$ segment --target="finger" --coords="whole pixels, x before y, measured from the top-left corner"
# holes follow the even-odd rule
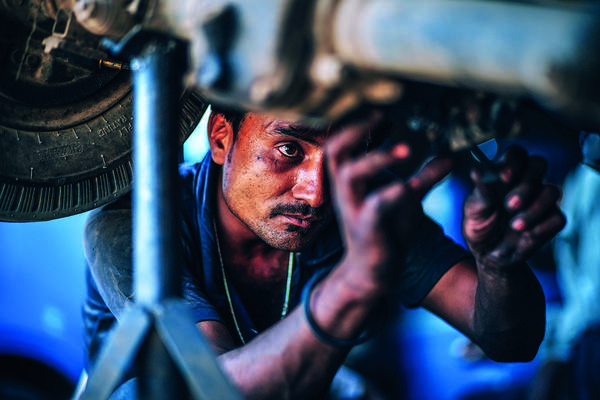
[[[336,200],[341,206],[341,209],[353,208],[358,207],[363,200],[366,184],[364,180],[361,180],[354,177],[353,164],[349,163],[341,165],[330,180],[334,189],[333,193]]]
[[[406,159],[410,153],[409,147],[403,144],[399,144],[387,151],[375,151],[364,155],[360,158],[356,160],[347,161],[339,167],[332,179],[336,191],[339,198],[343,198],[345,203],[355,206],[359,205],[368,193],[379,187],[389,184],[394,178],[385,174],[385,169],[401,160]]]
[[[336,202],[343,204],[342,210],[349,212],[349,208],[353,208],[357,206],[360,200],[359,194],[365,191],[360,185],[362,183],[353,178],[352,164],[350,159],[353,152],[359,142],[361,137],[365,137],[368,134],[367,123],[358,125],[353,125],[341,130],[334,136],[328,140],[325,150],[329,181],[332,188],[332,195]]]
[[[446,157],[436,157],[431,160],[414,176],[408,182],[410,187],[416,194],[421,201],[425,196],[433,187],[436,184],[451,172],[453,165],[453,159]]]
[[[487,206],[495,205],[503,201],[507,209],[516,211],[528,202],[532,195],[539,189],[547,168],[547,164],[544,158],[537,156],[530,157],[524,148],[519,146],[513,145],[503,155],[498,165],[498,174],[499,180],[490,180],[486,178],[486,171],[480,167],[475,167],[470,174],[475,186],[476,193],[484,202]],[[507,195],[507,189],[516,185],[521,185],[511,191]],[[494,174],[497,172],[489,171]]]
[[[473,197],[479,202],[481,207],[486,208],[502,203],[502,200],[506,192],[506,185],[499,179],[488,179],[489,174],[497,174],[493,171],[486,171],[480,167],[474,167],[471,171],[470,176],[474,186]]]
[[[357,148],[364,143],[363,139],[367,137],[371,131],[382,118],[381,114],[373,112],[368,119],[347,125],[339,129],[337,133],[329,139],[326,148],[327,157],[330,170],[335,171],[343,163],[353,158]]]
[[[411,150],[406,144],[400,143],[388,150],[384,151],[380,150],[365,154],[359,160],[347,162],[348,170],[346,175],[354,189],[364,188],[365,191],[358,193],[362,195],[366,194],[367,188],[375,186],[384,185],[394,179],[391,173],[387,170],[394,165],[404,162],[410,158]]]
[[[379,221],[385,226],[392,226],[396,229],[413,231],[415,218],[419,218],[422,213],[422,208],[415,192],[409,188],[407,184],[397,181],[380,188],[370,193],[365,202],[365,209],[368,209],[374,219]],[[397,216],[406,214],[400,223],[398,223]],[[411,218],[413,222],[406,220]]]
[[[561,213],[556,213],[536,226],[532,230],[520,232],[518,234],[517,247],[513,250],[517,258],[525,259],[529,258],[536,253],[539,249],[556,235],[564,227],[566,220]],[[518,232],[512,231],[514,233]]]
[[[534,200],[538,194],[542,186],[543,180],[547,170],[547,162],[542,156],[531,156],[523,174],[520,182],[509,192],[505,198],[505,205],[508,211],[514,212],[529,206],[530,202]]]
[[[528,158],[528,154],[526,150],[520,146],[513,145],[508,148],[499,161],[500,179],[509,186],[520,180],[523,171],[527,164]]]
[[[384,218],[392,213],[401,203],[401,199],[407,195],[407,188],[405,184],[401,182],[395,182],[382,187],[381,187],[371,193],[365,203],[365,206],[381,218]]]
[[[511,227],[518,231],[528,230],[533,226],[554,212],[559,212],[557,204],[560,197],[560,192],[559,188],[553,185],[545,185],[536,200],[530,205],[514,216],[511,222]]]
[[[566,220],[565,216],[560,212],[558,212],[551,217],[547,219],[542,223],[539,224],[532,229],[532,235],[537,238],[543,243],[544,243],[551,239],[563,229],[566,224]]]

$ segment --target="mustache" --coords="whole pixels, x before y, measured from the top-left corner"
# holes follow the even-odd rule
[[[304,202],[299,204],[280,204],[276,206],[272,209],[270,213],[270,217],[274,217],[278,215],[289,214],[298,214],[306,217],[323,218],[327,213],[325,207],[312,207]]]

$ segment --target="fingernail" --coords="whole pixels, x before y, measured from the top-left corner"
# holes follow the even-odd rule
[[[500,174],[501,178],[504,182],[510,182],[511,179],[513,174],[511,169],[509,168],[505,168],[507,169],[502,170]]]
[[[525,223],[522,219],[518,218],[519,219],[515,219],[512,223],[511,226],[514,230],[519,231],[523,230],[525,227]]]
[[[392,150],[392,155],[396,157],[397,158],[404,158],[408,157],[410,153],[410,149],[409,146],[403,143],[398,143],[400,144],[395,145],[393,149]]]
[[[511,209],[516,209],[521,206],[521,201],[519,197],[516,195],[514,195],[510,197],[507,203],[507,206]]]

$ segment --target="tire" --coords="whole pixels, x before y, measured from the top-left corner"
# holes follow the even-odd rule
[[[0,124],[0,220],[18,222],[47,220],[64,217],[87,211],[105,204],[130,191],[133,177],[131,154],[133,125],[132,114],[132,95],[130,90],[94,118],[50,131],[19,129]],[[194,90],[187,90],[180,100],[179,131],[179,140],[182,144],[196,127],[206,108],[206,104]]]
[[[126,60],[119,60],[100,45],[100,38],[88,32],[80,26],[70,13],[52,8],[53,2],[34,0],[27,2],[0,2],[0,221],[26,222],[55,219],[87,211],[107,203],[130,191],[132,182],[132,157],[133,105],[131,79]],[[181,94],[177,137],[182,144],[196,127],[208,106],[195,90],[190,89]]]

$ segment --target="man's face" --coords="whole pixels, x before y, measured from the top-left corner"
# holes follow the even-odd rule
[[[231,212],[256,235],[272,247],[293,251],[299,251],[313,243],[317,235],[334,218],[326,182],[326,173],[324,163],[324,145],[327,138],[327,132],[311,130],[289,121],[277,120],[258,114],[248,114],[241,125],[235,141],[230,149],[223,166],[223,179],[222,186],[225,203]]]

